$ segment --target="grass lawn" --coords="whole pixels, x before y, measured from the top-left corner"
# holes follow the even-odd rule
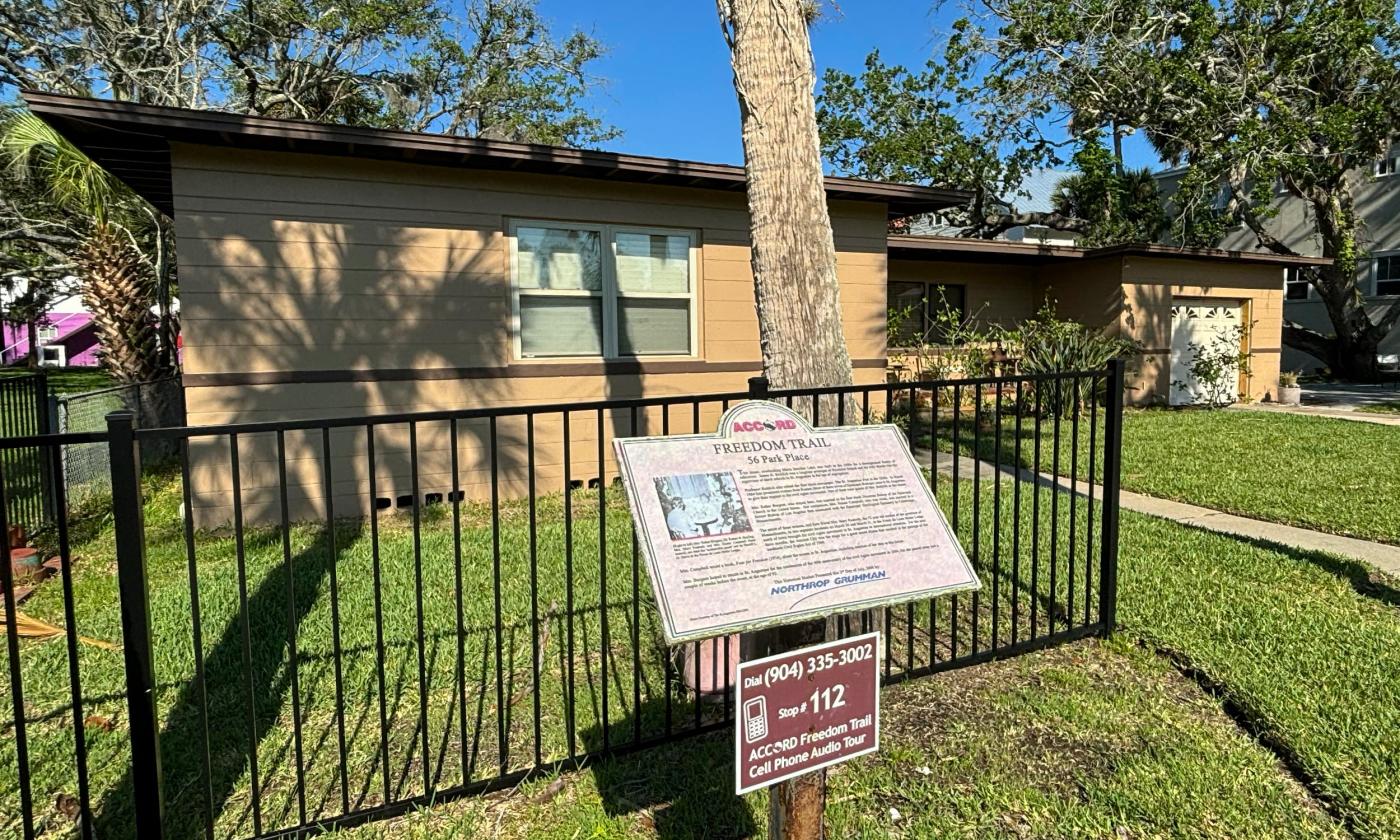
[[[596,492],[575,493],[575,530],[566,538],[557,495],[539,503],[538,598],[532,601],[525,505],[507,504],[501,514],[501,634],[495,632],[490,514],[478,505],[463,510],[462,640],[459,647],[452,522],[445,507],[431,509],[422,527],[422,646],[411,526],[401,514],[381,518],[378,591],[367,523],[339,522],[334,565],[325,528],[298,524],[284,547],[277,529],[247,529],[242,575],[230,532],[200,533],[196,562],[205,696],[195,681],[190,593],[176,479],[153,479],[145,515],[170,833],[179,838],[203,836],[203,712],[207,703],[217,836],[240,836],[344,810],[422,791],[425,773],[437,787],[531,765],[536,747],[546,760],[619,742],[693,724],[696,706],[668,685],[645,574],[633,590],[633,560],[621,493],[608,494],[607,577],[600,576]],[[1400,836],[1400,592],[1342,561],[1259,546],[1125,513],[1122,536],[1120,639],[942,675],[891,689],[883,754],[835,774],[831,812],[834,836],[1259,836]],[[762,797],[740,804],[731,796],[727,737],[679,743],[495,795],[348,832],[351,836],[456,837],[500,829],[505,836],[738,836],[761,827]],[[960,654],[968,652],[975,614],[983,638],[1026,632],[1094,604],[1093,580],[1031,571],[1029,517],[993,531],[995,495],[983,481],[980,510],[984,595],[978,612],[962,597]],[[58,793],[72,793],[72,724],[63,642],[22,643],[37,806],[54,837],[70,828],[51,806]],[[128,806],[122,787],[126,749],[120,654],[85,645],[80,652],[95,803],[103,838],[127,836]],[[109,522],[98,516],[78,533],[78,632],[99,639],[119,639]],[[927,662],[927,645],[951,655],[946,599],[932,637],[921,613],[910,627],[898,609],[889,635],[897,661]],[[62,625],[61,590],[46,584],[23,611]],[[1222,703],[1307,782],[1311,800],[1266,751],[1220,715]],[[16,789],[0,784],[0,831],[15,831]],[[1165,655],[1199,671],[1220,701],[1178,676]],[[341,630],[339,673],[331,629],[333,568]],[[967,545],[973,516],[965,482],[960,519]],[[0,739],[0,766],[14,766],[13,740]],[[721,720],[724,708],[705,704],[698,710],[704,724]],[[383,668],[377,662],[376,607],[383,619]],[[531,610],[540,615],[539,648],[532,647]],[[1063,526],[1056,537],[1061,558],[1072,543]],[[534,697],[540,697],[541,731],[534,732]],[[1008,569],[1017,538],[1022,562]]]
[[[1323,838],[1344,836],[1298,785],[1283,775],[1270,755],[1238,730],[1215,702],[1159,658],[1123,642],[1091,641],[887,688],[882,697],[883,735],[881,752],[835,769],[829,776],[828,836],[834,837],[1139,837],[1185,835],[1225,838]],[[532,783],[510,796],[455,802],[397,820],[344,832],[347,840],[498,835],[505,838],[741,837],[766,835],[766,798],[762,793],[735,800],[730,775],[732,741],[713,737],[594,766],[590,771]]]
[[[1247,411],[1150,409],[1125,411],[1122,482],[1125,489],[1251,517],[1365,539],[1400,544],[1400,470],[1386,467],[1400,463],[1400,427],[1292,414]],[[999,453],[991,408],[984,410],[981,440],[973,442],[973,412],[966,407],[959,421],[958,450],[969,455],[979,448],[982,458],[1029,468],[1036,463],[1036,424],[1032,418],[1023,418],[1018,450],[1014,415],[1003,415]],[[1088,475],[1089,416],[1080,422],[1077,458],[1070,458],[1075,449],[1072,424],[1065,420],[1058,425],[1060,474]],[[1055,422],[1048,417],[1039,424],[1039,469],[1049,472],[1055,467]],[[953,433],[950,409],[942,407],[935,427],[942,449],[951,452]],[[927,423],[921,421],[916,431],[925,446],[928,440]],[[1095,431],[1100,449],[1104,425],[1099,415]],[[1102,463],[1094,463],[1094,476],[1101,477]]]
[[[1199,670],[1264,741],[1295,764],[1347,827],[1362,837],[1400,837],[1400,609],[1400,591],[1394,581],[1380,579],[1358,564],[1325,555],[1281,550],[1130,513],[1122,514],[1119,620],[1125,634],[1178,657],[1185,666]]]
[[[68,367],[70,368],[45,368],[50,386],[59,396],[112,387],[115,383],[110,375],[100,368]],[[29,376],[34,371],[21,367],[0,368],[0,377]]]
[[[1400,400],[1360,406],[1355,410],[1366,413],[1370,413],[1394,415],[1400,415]]]
[[[313,524],[293,526],[284,550],[279,529],[246,528],[241,569],[234,534],[224,531],[198,534],[195,563],[204,690],[197,683],[191,635],[194,613],[183,532],[178,523],[179,481],[168,476],[150,482],[146,515],[149,578],[165,774],[186,781],[167,792],[172,836],[199,836],[204,806],[204,720],[207,713],[217,831],[222,836],[240,836],[329,816],[533,765],[536,753],[546,761],[661,735],[669,724],[684,729],[720,721],[728,710],[720,704],[696,706],[687,695],[666,686],[665,657],[647,580],[633,552],[622,493],[608,493],[607,577],[600,575],[597,493],[574,493],[572,535],[565,536],[561,496],[542,497],[537,512],[537,598],[532,599],[527,505],[506,503],[501,513],[501,615],[494,615],[491,518],[486,506],[463,507],[460,643],[450,507],[430,507],[421,528],[422,617],[411,520],[399,514],[379,518],[379,587],[368,523],[341,521],[335,530],[335,564],[325,528]],[[962,539],[984,545],[984,597],[942,600],[934,633],[927,608],[896,610],[889,634],[893,662],[925,665],[933,649],[941,660],[1016,637],[1062,629],[1093,614],[1098,596],[1083,566],[1089,520],[1083,500],[1057,506],[1041,505],[1037,560],[1029,515],[994,530],[996,493],[983,486],[980,506],[971,505],[972,486],[960,484]],[[41,804],[71,787],[72,732],[64,645],[54,642],[25,645],[26,702],[31,708],[30,753],[38,758],[35,787]],[[86,637],[120,638],[109,522],[98,518],[78,542],[77,627]],[[120,725],[92,733],[93,796],[103,837],[122,836],[130,813],[122,766],[126,745]],[[86,714],[121,721],[121,655],[86,646],[80,652]],[[25,606],[26,614],[62,625],[62,592],[46,585]],[[17,790],[0,789],[0,826],[17,809]],[[0,740],[0,762],[13,762],[13,742]],[[532,614],[540,620],[538,654],[532,645]],[[340,636],[332,635],[333,609],[339,613]],[[1010,562],[1014,543],[1020,545],[1020,563]],[[288,654],[294,637],[297,667]]]

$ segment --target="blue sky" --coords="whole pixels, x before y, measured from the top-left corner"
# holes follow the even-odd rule
[[[609,84],[592,102],[606,119],[623,130],[623,137],[607,145],[611,150],[713,162],[742,163],[738,113],[725,49],[712,0],[541,0],[539,6],[558,36],[576,27],[595,35],[610,51],[594,68]],[[829,66],[857,72],[871,48],[879,48],[886,61],[913,67],[923,65],[936,51],[940,35],[962,12],[955,2],[935,10],[932,2],[897,0],[844,0],[813,29],[813,47],[819,75]],[[1145,143],[1130,137],[1124,153],[1131,166],[1161,166]]]

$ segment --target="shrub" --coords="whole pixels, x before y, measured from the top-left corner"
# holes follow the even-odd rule
[[[919,306],[911,306],[889,310],[888,341],[890,348],[898,348],[914,359],[916,366],[913,377],[924,380],[942,380],[956,378],[977,378],[993,375],[995,366],[992,348],[996,338],[993,333],[980,325],[976,313],[966,316],[957,308],[950,305],[940,288],[940,299],[933,311],[926,329],[916,329],[922,326],[923,314]]]
[[[1032,375],[1099,370],[1113,359],[1138,353],[1138,342],[1104,334],[1071,320],[1062,320],[1055,315],[1052,301],[1047,300],[1038,312],[1015,329],[1005,333],[1004,339],[1019,356],[1019,369],[1022,374]],[[1086,379],[1042,384],[1041,397],[1045,409],[1061,416],[1067,416],[1092,402],[1091,381]]]

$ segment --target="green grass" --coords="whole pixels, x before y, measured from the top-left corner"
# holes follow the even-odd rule
[[[61,396],[111,387],[116,384],[109,374],[100,368],[67,367],[69,368],[45,368],[49,383],[54,392]],[[0,368],[0,378],[26,376],[35,372],[23,367]]]
[[[190,630],[193,612],[183,534],[178,524],[179,483],[168,477],[151,482],[147,503],[148,567],[165,774],[191,781],[168,792],[172,836],[196,836],[203,812],[203,710],[207,701],[218,830],[235,837],[301,821],[302,796],[310,820],[381,803],[423,792],[425,767],[435,789],[529,767],[534,762],[532,609],[540,615],[540,757],[547,761],[602,748],[605,706],[610,745],[658,736],[665,730],[668,699],[675,727],[692,726],[695,708],[688,695],[666,690],[665,657],[644,571],[633,590],[635,563],[622,493],[608,494],[607,581],[599,576],[597,493],[577,492],[573,503],[573,612],[569,607],[561,496],[543,497],[537,512],[538,596],[532,604],[526,505],[508,502],[501,511],[501,633],[496,633],[490,509],[471,504],[462,511],[464,683],[459,683],[452,522],[446,507],[430,508],[421,532],[424,662],[419,666],[417,582],[410,520],[401,515],[383,516],[379,525],[384,667],[377,667],[373,556],[368,524],[342,520],[335,530],[339,638],[332,635],[330,540],[321,525],[297,525],[288,532],[292,562],[286,564],[278,529],[248,528],[243,536],[248,610],[242,614],[236,536],[225,531],[198,534],[195,549],[206,702],[198,687]],[[960,492],[963,541],[1002,546],[1002,557],[983,564],[984,596],[941,603],[940,631],[931,638],[928,613],[897,610],[890,632],[893,662],[926,665],[932,647],[941,660],[1036,630],[1061,629],[1093,612],[1097,594],[1081,569],[1089,521],[1083,501],[1074,506],[1078,526],[1071,536],[1068,501],[1057,507],[1061,525],[1052,533],[1048,498],[1041,512],[1039,565],[1031,561],[1031,518],[995,527],[994,492],[986,487],[974,520],[970,487]],[[65,647],[53,642],[25,645],[26,701],[40,721],[29,732],[42,802],[72,787]],[[110,523],[98,520],[78,543],[77,626],[84,635],[115,641],[120,637]],[[129,801],[120,776],[126,743],[118,730],[95,733],[91,762],[103,836],[120,836],[129,818]],[[80,651],[86,713],[120,721],[122,660],[116,653],[86,646]],[[62,624],[62,591],[51,584],[24,606],[28,615]],[[390,765],[381,762],[379,698],[384,699]],[[298,789],[294,720],[300,720],[305,786]],[[295,625],[298,688],[293,699],[288,641]],[[0,790],[0,808],[15,813],[17,792]],[[570,665],[574,672],[573,743],[568,725]],[[420,701],[427,706],[427,762],[423,760]],[[1079,579],[1063,566],[1070,550],[1079,553]],[[347,775],[339,778],[342,714]],[[249,719],[257,721],[257,750],[250,754]],[[723,709],[703,707],[702,722],[715,722]],[[1052,536],[1060,566],[1055,576],[1048,559]],[[1019,539],[1021,563],[1011,563],[1012,541]],[[954,638],[948,628],[955,612],[960,630]],[[337,643],[344,667],[335,671]],[[496,681],[498,648],[503,682]]]
[[[1400,462],[1400,428],[1328,418],[1266,412],[1150,409],[1124,412],[1122,488],[1260,519],[1364,539],[1400,544],[1400,469],[1386,468]],[[966,455],[980,449],[982,458],[1029,468],[1036,464],[1037,423],[1030,417],[1022,418],[1018,449],[1014,414],[1003,414],[999,453],[991,407],[983,411],[980,440],[974,440],[973,411],[965,407],[959,422],[957,449]],[[1089,415],[1082,417],[1075,442],[1073,426],[1067,419],[1059,423],[1059,471],[1082,478],[1089,474]],[[1049,472],[1054,470],[1056,422],[1046,417],[1039,423],[1039,469]],[[936,421],[941,450],[952,451],[953,433],[950,409],[943,407]],[[1095,419],[1094,477],[1102,476],[1103,424],[1101,415]],[[919,437],[926,447],[928,438],[926,421],[920,421]]]
[[[1394,415],[1400,415],[1400,400],[1385,402],[1360,406],[1356,410],[1360,412],[1367,413]]]
[[[887,688],[882,697],[883,736],[880,753],[834,769],[829,775],[828,837],[1048,838],[1184,836],[1227,838],[1324,838],[1344,836],[1260,748],[1238,730],[1214,702],[1157,657],[1119,641],[1107,645],[1091,641]],[[505,838],[741,837],[766,835],[766,797],[762,793],[736,800],[729,775],[731,740],[722,737],[666,747],[594,766],[591,771],[535,782],[500,800],[469,800],[422,811],[400,820],[345,832],[346,839],[499,836]]]
[[[1239,731],[1212,700],[1154,655],[1119,641],[1105,645],[1088,642],[907,685],[886,691],[882,753],[863,764],[841,769],[834,779],[830,817],[832,837],[1029,837],[1048,838],[1184,836],[1231,838],[1336,837],[1344,836],[1279,769],[1270,756]]]
[[[884,753],[835,776],[831,817],[841,836],[884,834],[1023,837],[1126,836],[1330,836],[1340,823],[1360,836],[1400,835],[1400,593],[1340,560],[1254,545],[1127,513],[1123,518],[1120,623],[1147,647],[1090,645],[999,665],[985,692],[972,691],[983,666],[889,690],[890,699],[948,687],[949,727],[930,731],[943,706],[931,701],[887,727]],[[424,657],[421,693],[412,529],[404,516],[384,516],[380,526],[384,668],[376,667],[374,569],[367,524],[341,521],[335,532],[342,669],[336,689],[328,534],[314,523],[291,528],[289,567],[277,529],[249,528],[244,536],[248,601],[246,642],[234,535],[224,531],[198,534],[196,563],[218,836],[246,836],[254,832],[251,761],[256,755],[262,829],[298,822],[301,795],[311,819],[380,802],[422,790],[424,766],[439,787],[534,763],[531,607],[540,612],[541,757],[568,756],[568,665],[574,664],[576,749],[601,747],[605,683],[611,744],[662,733],[668,696],[674,724],[694,720],[688,696],[665,688],[664,659],[644,573],[633,601],[633,561],[621,493],[608,495],[607,581],[598,576],[597,494],[575,493],[573,542],[565,541],[560,497],[543,497],[538,512],[539,598],[531,604],[526,506],[508,503],[501,513],[502,631],[496,644],[490,512],[469,504],[462,517],[464,681],[458,682],[453,526],[445,508],[429,509],[422,529]],[[515,792],[423,812],[351,835],[448,837],[502,830],[506,836],[739,836],[761,824],[762,797],[740,803],[729,793],[729,740],[697,739],[564,775],[561,789],[541,779]],[[957,601],[961,635],[955,645],[948,628],[952,599],[940,600],[938,624],[897,608],[888,634],[895,663],[970,653],[975,615],[982,645],[1094,613],[1097,579],[1082,575],[1091,519],[1084,501],[1058,501],[1057,557],[1076,547],[1080,572],[1072,582],[1061,564],[1052,591],[1048,563],[1050,491],[1040,490],[1039,524],[1032,528],[1029,487],[1023,487],[1022,520],[997,519],[995,487],[959,483],[961,539],[981,545],[984,592]],[[192,610],[176,480],[152,480],[146,513],[151,602],[171,837],[199,837],[203,810],[201,693],[193,679]],[[50,804],[60,792],[72,793],[72,722],[63,642],[22,643],[35,795],[53,837],[67,829]],[[123,775],[127,745],[119,652],[80,647],[85,712],[113,722],[85,726],[102,837],[127,836],[130,813]],[[97,517],[76,533],[78,632],[99,639],[120,639],[110,521]],[[1173,673],[1159,650],[1198,670],[1264,743],[1287,758],[1337,819],[1325,821],[1260,747],[1219,716],[1218,703]],[[288,624],[294,625],[305,788],[297,790]],[[61,589],[49,583],[23,609],[31,616],[63,624]],[[13,832],[17,791],[0,785],[0,830]],[[573,548],[574,610],[566,610],[564,545]],[[388,724],[389,765],[379,762],[380,697]],[[339,713],[345,722],[347,784],[340,783]],[[256,754],[247,749],[250,699],[258,729]],[[14,766],[13,740],[0,739],[0,766]],[[427,706],[428,761],[423,762],[420,700]],[[502,660],[501,706],[494,674],[497,649]],[[1015,488],[1003,484],[1000,505],[1009,510]],[[953,483],[944,476],[939,491],[946,509]],[[506,722],[504,751],[497,737],[498,708]],[[889,824],[890,805],[906,816],[903,826]],[[701,718],[715,721],[721,710],[705,706]],[[643,656],[634,663],[633,632]]]
[[[1325,555],[1280,550],[1139,515],[1123,514],[1120,619],[1126,633],[1173,653],[1212,681],[1266,741],[1295,762],[1358,837],[1400,837],[1400,611],[1400,592],[1393,581],[1377,579],[1362,566]]]

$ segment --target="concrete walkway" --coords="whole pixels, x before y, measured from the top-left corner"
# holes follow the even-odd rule
[[[1337,555],[1367,564],[1389,575],[1400,577],[1400,547],[1249,518],[1189,504],[1122,490],[1119,495],[1121,508],[1228,535],[1269,542],[1288,547]],[[975,462],[984,479],[1021,480],[1082,495],[1090,492],[1091,484],[1081,479],[1071,488],[1069,479],[1010,467],[997,467],[989,462]],[[940,474],[952,475],[954,460],[950,453],[939,453],[937,463]],[[974,461],[969,455],[958,459],[959,478],[971,478]],[[915,454],[921,464],[928,465],[931,453],[924,448]],[[1091,485],[1096,500],[1102,498],[1102,487]]]
[[[1237,404],[1229,406],[1227,410],[1295,414],[1319,417],[1325,417],[1381,425],[1400,426],[1400,415],[1375,413],[1359,411],[1353,408],[1336,408],[1304,405],[1300,406],[1284,406],[1267,403],[1255,403],[1244,405]]]
[[[1400,404],[1400,383],[1364,384],[1334,383],[1310,383],[1302,385],[1302,406],[1282,406],[1272,403],[1234,404],[1230,408],[1234,410],[1249,410],[1319,416],[1384,425],[1400,425],[1400,415],[1369,412],[1358,410],[1370,406]]]

